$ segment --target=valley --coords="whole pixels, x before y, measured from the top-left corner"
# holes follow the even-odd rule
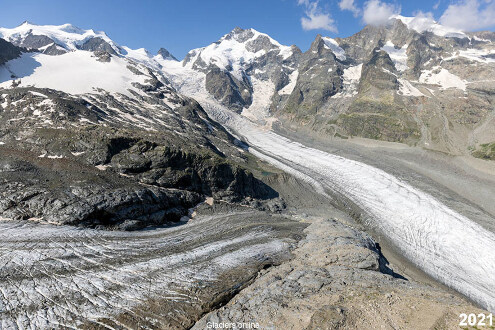
[[[406,328],[412,323],[425,328],[457,329],[459,313],[495,312],[495,167],[490,152],[495,136],[494,32],[470,33],[449,29],[429,20],[394,15],[385,26],[368,26],[351,37],[334,39],[318,35],[307,51],[284,45],[255,29],[235,29],[207,47],[192,49],[181,62],[163,48],[156,54],[119,45],[102,32],[80,29],[69,24],[41,26],[26,22],[13,29],[0,28],[0,69],[0,328],[165,329],[204,329],[208,322],[257,322],[264,327],[299,329],[383,327]]]

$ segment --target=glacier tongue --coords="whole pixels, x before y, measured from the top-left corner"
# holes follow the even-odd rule
[[[495,283],[493,277],[495,273],[495,235],[469,219],[449,208],[430,195],[377,168],[302,145],[258,126],[247,119],[222,107],[205,92],[200,74],[195,83],[192,75],[183,75],[176,70],[171,78],[181,92],[198,100],[210,116],[232,130],[250,144],[250,150],[272,164],[312,184],[317,192],[323,194],[335,192],[350,200],[362,209],[365,222],[380,232],[399,248],[402,254],[428,274],[450,287],[455,289],[491,311],[495,311]]]

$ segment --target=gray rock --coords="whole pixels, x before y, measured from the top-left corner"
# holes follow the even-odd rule
[[[111,55],[117,55],[117,54],[112,46],[103,39],[99,37],[95,37],[89,39],[82,44],[79,48],[79,49],[84,50],[95,52],[105,52]]]
[[[0,38],[0,65],[1,65],[7,62],[20,56],[23,49],[15,46],[11,43]]]
[[[168,50],[164,48],[160,48],[158,52],[158,56],[159,54],[163,59],[167,59],[177,61],[177,57],[176,59]]]
[[[390,326],[392,321],[399,328],[408,328],[413,323],[415,327],[428,328],[443,321],[446,309],[454,315],[463,308],[474,308],[461,299],[439,289],[410,280],[406,280],[397,274],[393,276],[378,271],[381,260],[380,253],[371,237],[359,231],[332,220],[317,220],[305,229],[306,238],[300,241],[297,249],[293,251],[294,258],[286,263],[261,272],[252,285],[243,290],[224,306],[205,314],[191,329],[204,329],[213,323],[221,324],[234,323],[254,324],[261,329],[335,329],[380,328]],[[425,319],[425,310],[431,318]],[[411,305],[419,306],[412,310]],[[454,325],[448,329],[455,329]]]
[[[47,46],[51,44],[55,44],[54,40],[46,36],[42,35],[33,35],[30,31],[27,35],[22,41],[19,45],[20,46],[27,48],[37,49],[40,48]]]
[[[206,89],[210,93],[223,104],[229,106],[239,112],[245,107],[249,106],[252,102],[252,87],[248,80],[244,75],[242,82],[232,75],[227,71],[223,71],[219,68],[213,65],[208,71],[205,82]]]

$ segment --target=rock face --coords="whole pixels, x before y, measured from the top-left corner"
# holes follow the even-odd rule
[[[458,315],[464,311],[481,312],[464,300],[433,287],[405,280],[395,273],[389,276],[386,263],[373,240],[365,234],[332,220],[317,220],[305,229],[306,235],[294,252],[294,259],[281,265],[261,272],[254,284],[242,291],[223,307],[204,316],[192,329],[205,329],[209,324],[236,323],[255,324],[263,329],[336,329],[385,328],[392,324],[399,328],[426,328],[439,327],[443,329],[458,329]]]
[[[239,112],[245,107],[249,107],[252,102],[252,88],[246,76],[242,75],[242,80],[239,80],[228,72],[224,71],[214,65],[206,74],[206,81],[205,85],[208,92],[213,95],[215,99],[219,100],[222,104],[227,105],[231,108]]]
[[[342,90],[342,82],[341,78],[343,66],[341,62],[327,45],[322,37],[319,34],[308,51],[303,54],[299,60],[297,81],[285,105],[284,110],[296,118],[302,120],[307,120],[318,114],[322,106],[329,98]]]
[[[163,59],[167,59],[177,61],[177,57],[176,59],[168,50],[164,48],[160,48],[158,52],[158,56],[159,54]]]
[[[22,49],[0,38],[0,65],[2,65],[10,60],[14,59],[20,56]]]
[[[95,37],[88,40],[82,44],[79,48],[82,50],[92,51],[95,52],[99,51],[100,52],[105,52],[112,55],[117,55],[117,54],[111,45],[106,42],[106,41],[99,37]]]
[[[362,66],[361,78],[357,87],[358,94],[349,107],[347,112],[339,115],[336,121],[337,125],[345,130],[348,135],[399,142],[414,141],[420,137],[419,127],[396,92],[401,88],[398,79],[398,71],[387,52],[378,49],[373,51],[371,56]]]

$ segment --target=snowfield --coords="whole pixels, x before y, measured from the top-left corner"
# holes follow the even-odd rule
[[[467,82],[463,80],[459,77],[451,73],[447,70],[439,67],[435,67],[430,70],[423,70],[419,78],[419,82],[424,84],[428,84],[439,85],[439,88],[442,89],[456,88],[461,90],[466,91]]]
[[[141,92],[132,86],[132,82],[144,83],[148,77],[144,75],[136,75],[127,68],[129,62],[124,58],[114,56],[108,63],[98,61],[91,52],[79,50],[60,55],[54,56],[37,53],[25,53],[20,58],[12,60],[0,68],[0,87],[9,88],[12,83],[11,74],[21,78],[21,86],[34,86],[40,88],[49,88],[59,90],[71,94],[95,93],[95,88],[100,88],[110,92],[120,93],[130,95],[128,89],[132,89],[137,92]]]

